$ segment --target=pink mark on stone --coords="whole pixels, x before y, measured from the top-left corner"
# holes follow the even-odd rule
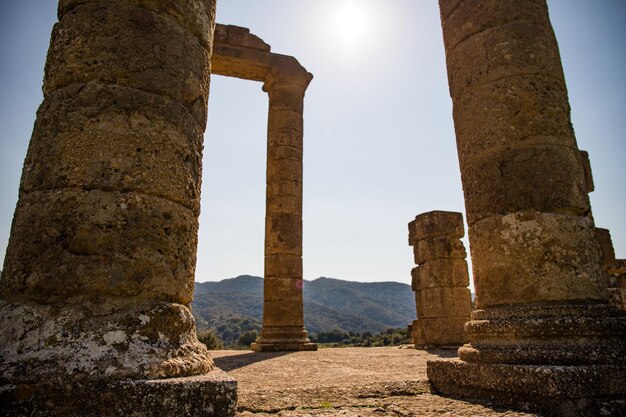
[[[298,279],[296,283],[296,288],[298,289],[302,289],[303,287],[303,281],[302,279]]]

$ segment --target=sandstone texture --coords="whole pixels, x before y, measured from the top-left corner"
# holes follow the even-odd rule
[[[183,9],[171,3],[147,0],[101,1],[62,0],[59,5],[59,22],[54,26],[46,64],[43,90],[45,98],[39,109],[23,171],[19,195],[0,283],[0,392],[3,415],[175,415],[185,411],[216,416],[233,415],[236,398],[236,381],[216,369],[205,346],[197,340],[194,321],[189,308],[193,292],[200,192],[202,143],[206,120],[215,0],[187,0]]]
[[[263,326],[260,337],[252,346],[254,350],[265,351],[315,350],[317,346],[308,339],[304,324],[302,292],[302,267],[303,129],[303,108],[305,92],[312,77],[295,58],[270,52],[270,46],[244,28],[233,26],[217,25],[213,55],[213,73],[263,82],[263,89],[269,96],[266,191],[264,298],[263,313]]]
[[[316,352],[255,353],[243,351],[210,351],[217,365],[238,380],[239,390],[238,416],[245,417],[257,416],[306,417],[310,416],[347,417],[396,417],[475,416],[490,417],[501,416],[516,417],[536,415],[494,406],[491,402],[464,401],[432,395],[426,376],[426,360],[454,356],[454,350],[437,350],[427,351],[410,348],[386,347],[382,348],[351,348],[321,349]]]
[[[428,346],[459,345],[467,341],[464,331],[464,324],[468,321],[471,311],[468,268],[465,260],[466,252],[463,244],[459,239],[464,236],[464,227],[461,213],[440,211],[433,211],[418,215],[409,225],[409,244],[414,247],[415,262],[419,265],[411,270],[412,280],[412,288],[416,294],[416,307],[418,319],[411,324],[411,335],[416,346]]]
[[[176,415],[218,417],[235,415],[237,399],[237,382],[227,374],[217,369],[200,375],[186,377],[144,380],[95,379],[78,384],[66,381],[60,381],[32,384],[28,385],[28,390],[12,385],[0,392],[0,401],[3,405],[0,416],[23,417],[37,415],[56,417],[78,416],[85,417],[100,417],[105,416],[118,417],[135,416],[170,417]]]
[[[428,362],[428,375],[436,391],[473,398],[491,399],[499,403],[535,409],[555,416],[622,415],[626,390],[626,319],[622,311],[609,304],[606,267],[611,257],[607,251],[602,258],[599,242],[606,241],[606,235],[596,231],[587,194],[594,189],[588,155],[578,149],[571,123],[567,92],[556,40],[550,21],[546,0],[499,1],[439,0],[457,145],[467,214],[477,307],[465,327],[469,342],[458,350],[460,360]]]
[[[609,230],[596,227],[595,232],[601,251],[601,255],[602,267],[605,271],[609,294],[609,303],[626,312],[626,260],[622,259],[616,259],[611,237]]]

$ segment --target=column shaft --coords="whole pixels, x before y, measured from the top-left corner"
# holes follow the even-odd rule
[[[302,205],[303,101],[306,88],[312,77],[291,58],[278,56],[274,60],[274,65],[263,87],[269,95],[266,208],[264,302],[263,313],[263,327],[260,338],[252,347],[256,350],[312,350],[316,347],[307,339],[304,324],[302,289],[303,284],[302,261]]]
[[[21,180],[19,197],[0,283],[0,361],[3,403],[19,409],[50,409],[51,414],[99,415],[95,408],[83,408],[81,403],[96,405],[95,397],[115,410],[152,414],[156,405],[138,404],[119,394],[124,388],[123,380],[136,380],[138,392],[168,394],[185,383],[173,377],[205,374],[214,368],[205,346],[196,339],[194,321],[188,306],[192,299],[198,224],[202,139],[205,128],[215,7],[215,0],[183,0],[184,7],[148,0],[103,1],[91,0],[62,0],[59,5],[59,21],[54,27],[45,69],[43,104],[39,108]],[[193,407],[199,410],[212,403],[224,414],[233,414],[232,382],[214,399],[203,398]],[[213,375],[211,383],[200,379],[192,391],[201,396],[210,384],[214,389],[220,383]],[[172,378],[158,387],[143,382],[156,378]],[[172,412],[181,404],[171,397]]]
[[[556,40],[549,20],[546,0],[440,0],[450,90],[469,230],[477,309],[465,327],[470,343],[459,349],[459,356],[464,362],[429,362],[429,376],[438,390],[481,396],[488,391],[507,404],[524,402],[557,415],[567,408],[592,404],[594,398],[624,395],[623,389],[608,380],[610,374],[624,382],[625,321],[619,312],[607,305],[607,296],[587,193],[589,185],[582,156],[577,147],[571,122],[567,93]],[[578,390],[582,375],[593,375],[593,390]],[[545,369],[541,365],[562,365],[559,369]]]

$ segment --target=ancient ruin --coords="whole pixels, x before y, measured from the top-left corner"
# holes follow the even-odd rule
[[[257,37],[250,34],[248,29],[218,24],[216,28],[212,61],[212,73],[263,82],[263,90],[269,94],[269,104],[266,193],[264,298],[263,313],[263,327],[259,338],[251,347],[257,351],[278,351],[315,350],[317,346],[309,341],[304,325],[302,289],[303,282],[302,259],[302,198],[303,102],[306,88],[313,77],[298,62],[295,58],[270,52],[270,47]]]
[[[621,311],[610,305],[590,208],[584,162],[578,149],[570,120],[570,109],[556,40],[549,20],[546,2],[537,0],[499,1],[440,0],[440,6],[457,143],[468,220],[477,308],[466,328],[470,343],[460,348],[458,360],[428,362],[428,375],[435,389],[443,393],[490,399],[503,404],[534,408],[555,415],[579,415],[601,409],[617,412],[626,393],[626,319]]]
[[[626,259],[617,259],[613,265],[607,268],[607,272],[609,275],[609,302],[622,310],[626,312]]]
[[[412,322],[411,329],[413,340],[416,347],[431,346],[458,346],[467,341],[463,325],[470,320],[471,304],[468,269],[466,261],[466,253],[463,243],[459,240],[465,233],[462,214],[455,212],[433,211],[421,214],[408,224],[409,230],[409,245],[413,246],[415,263],[419,266],[412,269],[412,288],[415,292],[417,315],[418,319]]]
[[[609,230],[601,228],[596,228],[595,232],[601,251],[601,264],[606,274],[606,282],[609,289],[609,302],[619,308],[626,311],[626,260],[622,259],[616,259],[610,232]]]
[[[3,415],[134,415],[171,416],[183,413],[212,416],[234,415],[236,402],[236,382],[214,366],[205,346],[197,341],[193,317],[188,306],[192,302],[200,196],[201,151],[206,121],[215,1],[185,0],[182,8],[148,0],[116,1],[62,0],[59,5],[59,21],[54,27],[45,69],[44,100],[38,111],[20,185],[20,192],[0,284],[0,387]]]
[[[302,194],[303,100],[312,75],[292,57],[273,53],[267,44],[244,28],[215,24],[215,0],[60,0],[45,70],[44,100],[39,109],[23,171],[0,287],[0,415],[93,416],[233,416],[236,410],[237,382],[215,366],[205,346],[198,342],[190,309],[196,258],[203,136],[206,126],[210,73],[260,81],[269,95],[263,329],[252,349],[265,352],[315,350],[304,328],[302,290]],[[621,415],[626,395],[626,260],[616,260],[608,230],[595,228],[587,193],[594,189],[588,155],[578,149],[571,123],[567,93],[557,45],[544,0],[439,0],[459,159],[465,198],[478,310],[471,313],[465,248],[459,240],[464,234],[461,214],[437,211],[420,215],[409,225],[409,241],[415,252],[413,281],[419,318],[412,325],[416,345],[451,345],[469,341],[458,350],[459,359],[428,361],[428,376],[436,392],[566,416],[599,413]],[[427,389],[401,375],[379,370],[385,355],[400,370],[404,356],[423,361],[434,356],[421,350],[386,352],[381,348],[356,365],[352,351],[315,353],[297,352],[290,356],[229,353],[223,364],[254,363],[247,355],[281,359],[280,383],[255,397],[247,391],[248,410],[274,410],[271,400],[278,397],[286,411],[296,403],[325,411],[319,400],[345,401],[343,408],[387,407],[380,395],[422,395]],[[352,365],[364,384],[344,389],[355,377],[339,368],[325,375],[331,357]],[[467,413],[488,412],[487,407],[466,402]],[[309,379],[291,371],[294,364],[306,364]],[[390,408],[367,410],[373,413],[397,414]],[[402,398],[408,414],[416,404]]]

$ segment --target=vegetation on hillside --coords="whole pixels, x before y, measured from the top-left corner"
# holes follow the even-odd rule
[[[416,318],[414,294],[409,285],[394,282],[368,283],[351,282],[328,278],[320,278],[313,281],[304,281],[304,301],[305,327],[311,333],[329,332],[335,329],[346,333],[350,332],[360,334],[367,332],[374,334],[382,332],[389,328],[403,327]],[[241,276],[236,278],[214,282],[196,283],[192,308],[199,329],[215,328],[226,343],[236,343],[238,336],[248,331],[259,330],[262,317],[263,289],[263,279],[258,277]],[[238,327],[237,319],[253,319],[260,323],[258,328]],[[228,324],[224,330],[217,329],[224,319],[229,317],[236,322]]]
[[[323,332],[316,334],[311,334],[310,339],[321,347],[369,347],[392,346],[396,346],[410,343],[406,327],[404,328],[390,328],[376,335],[366,332],[359,334],[352,332],[343,332],[339,330],[335,330],[328,332]]]
[[[233,349],[245,348],[249,347],[250,343],[254,342],[258,336],[262,325],[259,319],[248,317],[242,317],[230,315],[226,316],[219,316],[206,323],[203,327],[198,326],[198,338],[211,349],[220,349],[224,348]],[[219,341],[223,345],[220,347],[211,347],[214,346],[220,346],[211,339],[208,341],[212,344],[205,343],[199,335],[204,335],[211,332]]]
[[[312,333],[308,337],[320,347],[367,347],[396,346],[410,343],[406,328],[390,328],[382,332],[374,335],[368,332],[361,333],[347,332],[336,329],[328,332]],[[230,349],[247,349],[257,339],[260,329],[260,323],[258,329],[246,330],[242,328],[249,328],[255,325],[250,319],[228,317],[225,323],[216,328],[206,329],[198,331],[198,339],[211,350]],[[225,334],[225,340],[220,336]]]

